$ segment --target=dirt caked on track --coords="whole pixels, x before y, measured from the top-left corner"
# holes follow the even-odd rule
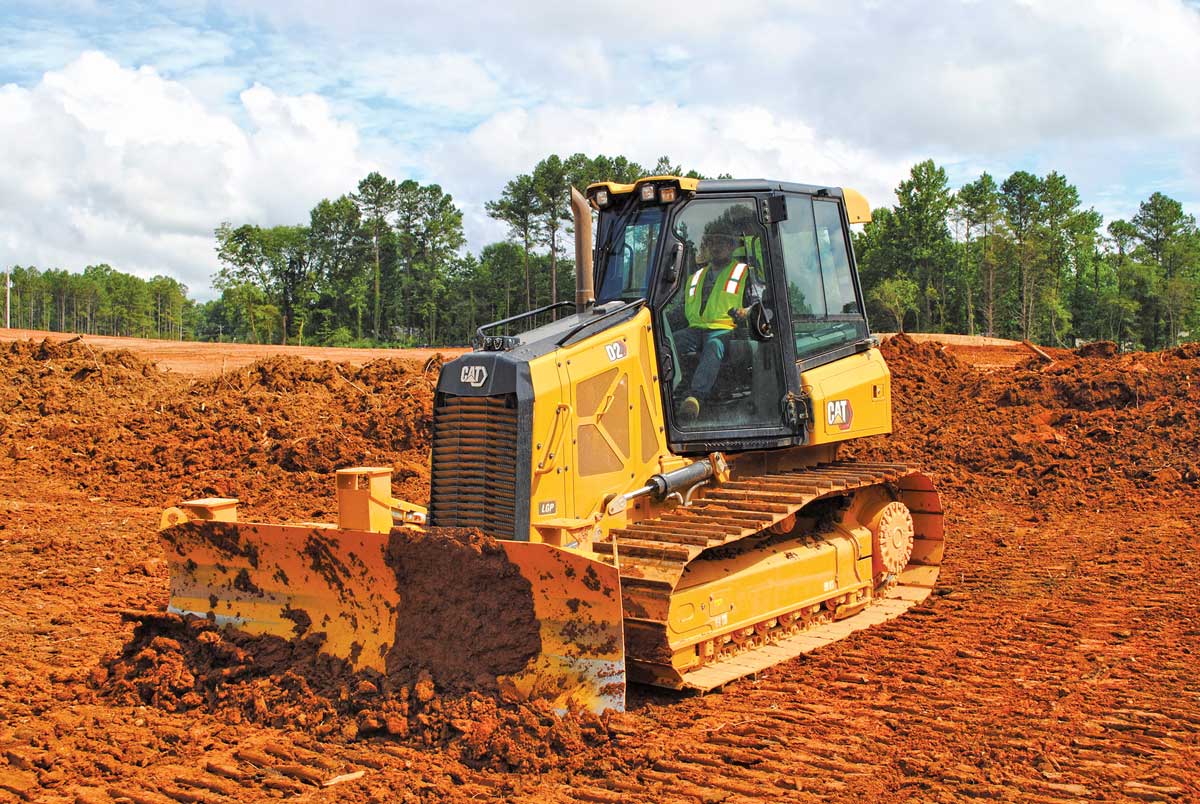
[[[1200,800],[1200,512],[1200,347],[1124,356],[1104,344],[1050,353],[1053,363],[1017,347],[949,347],[899,336],[884,344],[894,383],[896,434],[850,446],[856,458],[911,462],[936,479],[946,506],[949,544],[936,596],[904,616],[706,697],[631,688],[627,714],[557,716],[543,708],[506,703],[454,653],[417,662],[431,635],[413,622],[410,658],[373,677],[349,675],[308,641],[269,643],[215,630],[204,620],[128,615],[166,609],[167,579],[156,529],[161,508],[190,497],[237,496],[247,521],[328,520],[334,516],[332,470],[349,465],[392,466],[396,495],[423,503],[427,497],[431,388],[440,362],[379,359],[360,365],[277,357],[204,377],[160,371],[144,354],[35,340],[0,344],[0,802],[443,801],[959,801]],[[444,616],[460,618],[471,597],[455,593]],[[443,567],[447,589],[460,580]]]

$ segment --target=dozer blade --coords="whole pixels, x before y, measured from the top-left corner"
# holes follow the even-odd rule
[[[321,526],[190,521],[160,530],[170,572],[170,612],[203,617],[254,636],[273,636],[288,640],[316,639],[320,652],[346,661],[347,672],[375,672],[387,676],[403,669],[427,668],[438,686],[470,686],[473,679],[485,676],[510,700],[545,700],[558,709],[624,709],[625,671],[619,574],[613,566],[549,545],[491,540],[476,534],[433,528],[421,532],[400,528],[384,534]]]
[[[535,615],[540,624],[541,652],[524,669],[500,679],[502,690],[520,699],[532,698],[549,700],[559,710],[574,706],[599,713],[606,709],[625,710],[625,671],[622,608],[618,568],[550,545],[525,542],[501,541],[509,559],[531,584]]]
[[[160,531],[170,575],[169,612],[206,618],[254,636],[274,636],[292,640],[314,632],[324,634],[322,652],[348,661],[354,671],[370,669],[386,673],[385,656],[395,639],[396,612],[400,601],[395,575],[386,562],[387,534],[317,527],[196,521],[183,523]]]

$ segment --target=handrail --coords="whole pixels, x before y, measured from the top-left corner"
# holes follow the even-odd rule
[[[639,298],[610,311],[601,314],[581,322],[571,329],[555,343],[561,347],[576,334],[587,327],[613,316],[619,313],[632,311],[640,308],[647,301],[643,298]]]
[[[534,472],[535,477],[548,473],[554,467],[557,454],[565,433],[568,428],[566,424],[571,413],[571,406],[564,404],[556,405],[554,424],[553,422],[551,433],[547,440],[544,455],[538,462]],[[564,424],[559,427],[560,421]]]
[[[485,331],[490,329],[519,321],[536,315],[544,312],[568,306],[575,307],[574,302],[570,301],[559,301],[503,319],[482,325],[476,329],[476,337],[480,339],[485,338]]]

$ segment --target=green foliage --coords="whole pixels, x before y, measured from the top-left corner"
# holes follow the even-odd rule
[[[860,254],[864,287],[872,287],[889,279],[904,277],[912,279],[918,287],[917,329],[939,331],[948,327],[949,306],[955,301],[951,280],[956,255],[947,220],[954,199],[948,187],[945,171],[927,160],[914,166],[909,178],[901,182],[896,191],[901,203],[893,210],[879,211],[856,244]]]
[[[384,240],[390,232],[388,218],[395,210],[399,193],[399,188],[394,180],[387,179],[377,172],[372,172],[359,183],[357,193],[352,195],[351,199],[356,205],[370,233],[373,258],[373,335],[378,340],[381,336],[382,252]]]
[[[572,185],[582,191],[589,185],[601,181],[628,183],[646,175],[675,175],[705,178],[695,171],[685,171],[666,156],[660,157],[654,169],[650,170],[622,156],[597,155],[593,158],[578,152],[565,159],[551,155],[537,163],[529,174],[519,175],[507,183],[499,199],[487,203],[486,208],[490,216],[507,224],[510,238],[521,246],[525,286],[525,307],[529,309],[557,301],[570,300],[573,294],[558,290],[563,285],[574,288],[565,268],[574,266],[564,260],[570,241],[567,235],[573,233],[570,194]],[[548,293],[539,293],[531,261],[536,251],[549,257],[545,275],[548,280]]]
[[[10,318],[12,327],[93,334],[171,339],[183,339],[192,335],[190,324],[195,304],[187,296],[187,288],[176,280],[165,276],[156,276],[149,280],[120,272],[105,264],[87,266],[82,273],[73,274],[61,269],[40,270],[32,266],[13,266],[10,270]]]
[[[874,211],[873,220],[854,240],[870,311],[894,319],[894,312],[880,304],[884,281],[903,277],[917,283],[917,327],[926,330],[977,333],[1063,345],[1108,338],[1127,348],[1162,348],[1178,341],[1179,333],[1200,330],[1200,240],[1193,217],[1183,214],[1181,204],[1158,193],[1142,204],[1132,222],[1113,221],[1104,235],[1102,217],[1093,209],[1083,208],[1076,188],[1055,171],[1041,177],[1020,170],[998,184],[987,172],[950,195],[943,172],[929,161],[918,164],[897,190],[898,207]]]
[[[217,253],[221,266],[214,280],[214,286],[221,290],[233,290],[236,298],[245,306],[244,313],[254,341],[259,342],[260,333],[276,333],[284,343],[294,332],[297,342],[303,343],[303,331],[317,294],[317,278],[311,258],[310,230],[301,226],[279,226],[266,229],[247,224],[234,228],[226,222],[216,229]],[[266,315],[260,306],[270,308],[272,315]]]
[[[874,286],[867,296],[868,303],[890,316],[899,332],[904,332],[904,323],[906,315],[911,312],[916,313],[919,309],[917,301],[920,290],[916,282],[908,278],[887,278]]]
[[[507,226],[507,240],[485,246],[477,255],[465,253],[461,211],[439,186],[369,174],[350,193],[316,202],[305,225],[263,227],[250,222],[222,223],[215,232],[217,299],[199,305],[187,298],[187,288],[165,275],[144,280],[102,264],[78,272],[12,267],[12,326],[103,334],[270,343],[319,343],[342,346],[467,344],[478,327],[572,295],[574,269],[569,189],[607,180],[628,183],[644,175],[665,174],[705,178],[663,156],[649,169],[622,156],[575,154],[564,158],[551,154],[508,182],[486,212]],[[979,333],[1067,346],[1078,340],[1112,339],[1125,348],[1163,348],[1185,338],[1200,339],[1200,231],[1180,203],[1158,192],[1142,203],[1129,221],[1109,221],[1082,205],[1077,189],[1055,171],[1041,177],[1019,170],[1000,182],[986,172],[952,193],[944,169],[925,159],[898,185],[896,207],[873,210],[873,221],[852,236],[870,315],[896,329]]]

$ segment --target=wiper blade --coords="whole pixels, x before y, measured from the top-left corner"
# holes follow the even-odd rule
[[[636,194],[631,194],[627,200],[624,208],[617,213],[617,217],[608,228],[606,237],[598,249],[597,267],[606,266],[613,244],[619,241],[628,225],[640,208]]]

